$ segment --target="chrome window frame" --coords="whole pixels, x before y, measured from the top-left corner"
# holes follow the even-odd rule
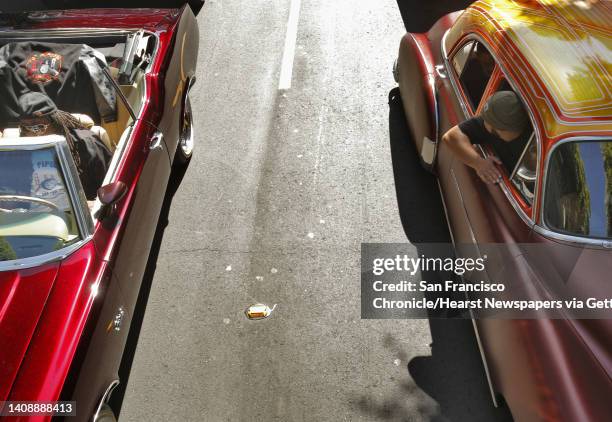
[[[67,27],[63,28],[29,29],[10,29],[4,28],[0,29],[0,37],[6,36],[8,38],[18,41],[32,40],[31,36],[46,37],[52,35],[70,40],[77,36],[88,36],[95,37],[117,35],[126,35],[139,29],[125,28],[84,28]]]
[[[514,168],[510,174],[509,177],[510,182],[516,185],[513,181],[517,175],[518,171],[523,160],[530,146],[531,146],[532,142],[536,142],[535,139],[535,131],[532,131],[524,148],[516,163]],[[525,195],[515,186],[519,193],[524,199],[527,202],[529,202],[529,199],[525,197]],[[534,196],[532,201],[530,205],[533,207],[533,201],[535,201],[535,189],[534,191]],[[536,174],[536,183],[537,181],[537,172]],[[537,142],[536,147],[537,149]]]
[[[542,204],[539,215],[541,224],[534,227],[536,232],[546,237],[565,242],[608,249],[612,248],[612,239],[605,239],[588,237],[561,233],[548,226],[544,218],[544,198],[546,194],[546,187],[548,180],[548,176],[551,157],[558,147],[567,143],[574,142],[599,142],[603,141],[612,142],[612,137],[608,136],[577,136],[565,138],[555,143],[548,153],[544,169],[545,170],[542,181]]]
[[[461,70],[460,74],[455,68],[455,67],[454,63],[450,63],[452,67],[455,71],[455,72],[459,73],[458,77],[461,78],[465,69],[465,65],[467,64],[467,61],[472,54],[474,50],[475,46],[475,44],[474,40],[470,40],[463,44],[461,48],[457,49],[459,50],[463,50],[468,43],[472,44],[465,58],[465,62],[461,65]],[[455,57],[459,52],[460,51],[455,51]]]
[[[516,164],[509,177],[511,181],[516,175],[520,167],[521,162],[524,158],[529,146],[530,146],[533,141],[534,143],[535,136],[535,132],[532,132],[521,154],[518,159]]]
[[[469,33],[461,38],[453,47],[454,50],[458,46],[474,40],[482,43],[494,59],[496,64],[501,71],[505,79],[515,92],[520,98],[528,113],[535,134],[537,149],[536,188],[534,194],[534,201],[532,205],[532,210],[538,209],[540,202],[540,186],[537,182],[541,177],[540,169],[542,137],[538,126],[533,123],[537,121],[534,114],[525,100],[523,94],[517,87],[516,83],[509,77],[505,66],[501,64],[499,58],[487,42],[477,34],[473,33]],[[463,100],[456,76],[453,67],[450,63],[445,41],[450,29],[445,32],[441,42],[441,49],[444,62],[452,85],[459,103],[464,113],[464,119],[470,118],[469,110]],[[531,216],[527,215],[512,194],[510,188],[503,182],[498,184],[512,206],[523,221],[531,228],[536,227],[535,218],[535,212]],[[487,156],[483,148],[480,149],[484,156]]]
[[[30,151],[52,147],[56,150],[57,157],[77,224],[78,229],[81,239],[73,244],[59,250],[33,257],[0,262],[0,272],[19,270],[33,267],[64,259],[78,249],[92,238],[94,226],[88,207],[87,201],[79,178],[76,166],[72,158],[68,144],[63,136],[55,135],[50,136],[14,138],[16,142],[10,143],[4,138],[0,144],[0,150],[23,150]]]

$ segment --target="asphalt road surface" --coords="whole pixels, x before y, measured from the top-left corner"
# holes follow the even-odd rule
[[[391,0],[310,0],[208,0],[199,16],[200,36],[198,80],[191,97],[195,113],[197,150],[184,176],[178,175],[168,194],[139,307],[143,317],[135,316],[128,353],[122,367],[123,386],[113,400],[121,406],[121,421],[495,421],[507,418],[492,406],[470,321],[422,320],[360,320],[360,243],[449,240],[434,179],[420,170],[409,140],[391,70],[398,43],[413,12]],[[278,306],[269,319],[249,322],[244,316],[245,307],[258,302]]]

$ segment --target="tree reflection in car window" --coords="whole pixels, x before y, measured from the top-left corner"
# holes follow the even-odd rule
[[[547,178],[545,197],[544,219],[547,225],[551,228],[567,234],[599,238],[612,238],[612,141],[583,141],[565,143],[556,148],[551,156]]]

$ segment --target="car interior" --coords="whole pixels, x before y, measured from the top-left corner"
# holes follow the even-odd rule
[[[466,96],[472,109],[476,110],[482,99],[495,68],[495,59],[481,42],[474,40],[468,42],[455,53],[452,60],[452,64]],[[532,124],[520,138],[514,142],[522,142],[524,146],[521,154],[513,165],[505,169],[513,185],[518,191],[527,204],[531,205],[533,201],[536,177],[537,161],[537,145]],[[515,91],[505,78],[502,78],[495,91]]]
[[[14,166],[0,165],[0,239],[4,245],[8,240],[14,251],[21,249],[33,251],[35,255],[57,249],[57,241],[68,243],[79,237],[73,210],[59,166],[48,163],[57,158],[45,156],[42,151],[37,152],[29,151],[26,157],[21,157],[20,171],[15,170]],[[113,154],[106,173],[105,182],[111,179],[129,139],[134,118],[138,116],[144,104],[145,94],[144,78],[155,53],[156,37],[143,31],[94,33],[75,37],[74,33],[64,35],[61,31],[57,33],[33,34],[14,32],[0,37],[0,48],[8,44],[15,46],[43,39],[45,43],[54,43],[60,46],[71,45],[84,45],[93,48],[98,56],[103,55],[107,65],[103,70],[106,78],[113,80],[108,85],[115,91],[114,118],[109,120],[97,119],[82,112],[79,107],[68,112],[96,135]],[[6,146],[19,144],[19,138],[32,139],[13,121],[0,121],[0,162],[9,162],[15,153],[25,154],[22,150],[12,151]],[[94,100],[94,94],[77,92],[79,96],[78,104],[82,104],[84,109]],[[88,205],[94,217],[94,201],[89,201]],[[82,65],[80,56],[73,66]],[[16,253],[17,257],[23,257],[22,253]]]
[[[152,60],[156,44],[156,40],[154,36],[143,31],[126,33],[91,35],[80,37],[58,35],[54,36],[44,35],[44,41],[49,43],[66,44],[84,44],[91,47],[103,55],[106,61],[108,73],[113,79],[134,112],[137,116],[144,102],[144,86],[143,81],[147,67]],[[116,120],[99,122],[101,128],[107,135],[114,149],[118,144],[124,131],[131,123],[131,115],[123,101],[117,95],[116,112]],[[8,37],[0,37],[0,47],[10,43],[25,43],[38,40],[37,37],[22,37],[18,34]],[[9,136],[20,136],[14,127],[2,127],[2,134],[6,137],[5,130]],[[88,121],[94,120],[76,111],[74,113]],[[82,95],[83,101],[91,101],[90,95]],[[0,122],[4,126],[6,126],[6,122]]]
[[[488,82],[492,75],[495,68],[495,60],[483,44],[477,41],[471,41],[464,45],[455,55],[453,59],[453,65],[463,88],[470,103],[472,110],[476,110],[485,91]]]

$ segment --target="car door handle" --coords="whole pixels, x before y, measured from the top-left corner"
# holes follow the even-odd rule
[[[446,70],[444,65],[440,64],[435,66],[435,70],[438,76],[439,77],[443,79],[447,78],[447,75]]]
[[[163,150],[163,135],[162,133],[158,131],[152,137],[150,141],[149,148],[151,151],[162,150]]]

